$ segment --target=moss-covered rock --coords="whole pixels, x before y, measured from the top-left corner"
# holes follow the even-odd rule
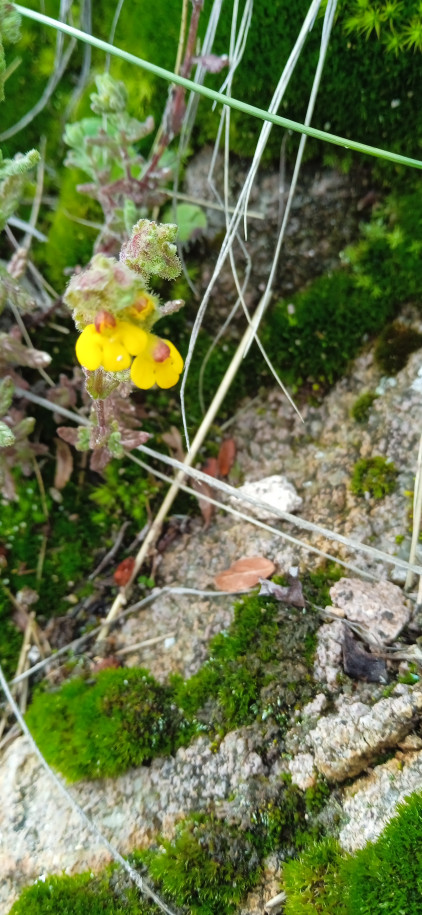
[[[394,491],[398,472],[393,462],[387,460],[381,456],[374,456],[376,457],[361,459],[355,465],[352,476],[350,486],[351,491],[356,495],[363,496],[367,493],[376,499],[381,499],[388,494]]]

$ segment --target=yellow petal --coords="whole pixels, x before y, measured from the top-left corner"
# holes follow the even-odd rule
[[[108,340],[104,340],[103,348],[102,363],[105,370],[111,372],[116,372],[124,370],[130,367],[131,361],[131,357],[121,342]]]
[[[117,335],[130,355],[137,355],[145,349],[147,342],[147,333],[142,329],[127,321],[119,321],[117,325]]]
[[[87,369],[92,371],[100,367],[102,359],[102,340],[100,334],[97,333],[94,324],[89,324],[83,331],[79,337],[76,344],[76,355],[80,364]]]
[[[171,363],[175,371],[179,374],[182,372],[184,365],[183,359],[177,349],[172,342],[168,340],[162,341],[169,346],[171,354],[170,357]]]
[[[170,364],[170,360],[166,360],[166,363],[158,366],[156,374],[156,382],[160,388],[167,389],[173,386],[178,382],[180,375]]]
[[[152,387],[156,382],[156,366],[154,362],[143,355],[138,355],[133,361],[131,369],[131,379],[135,385],[141,389],[146,390]]]

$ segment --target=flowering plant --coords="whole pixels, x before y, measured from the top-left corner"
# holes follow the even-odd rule
[[[180,264],[174,242],[177,232],[176,225],[161,225],[142,218],[133,228],[130,239],[122,248],[119,260],[102,254],[95,254],[88,267],[71,278],[63,299],[72,312],[77,327],[81,332],[76,344],[76,355],[85,372],[87,390],[95,404],[94,425],[91,435],[78,436],[74,443],[79,449],[92,448],[102,451],[102,458],[98,454],[94,464],[99,470],[124,443],[121,432],[104,407],[104,400],[121,386],[122,393],[126,393],[128,381],[145,391],[155,384],[166,390],[176,384],[183,369],[183,360],[173,343],[152,333],[153,325],[163,316],[179,309],[184,304],[182,300],[168,302],[161,306],[158,297],[149,290],[149,279],[153,274],[170,280],[180,273]],[[135,441],[142,444],[149,436],[141,431]],[[68,441],[70,430],[61,429],[59,433]],[[131,443],[135,439],[131,429]]]

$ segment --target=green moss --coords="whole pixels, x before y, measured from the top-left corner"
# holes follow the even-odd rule
[[[311,611],[306,612],[281,605],[272,599],[250,595],[235,604],[233,622],[229,629],[219,634],[210,641],[209,658],[197,674],[185,682],[179,676],[173,679],[176,701],[188,717],[195,718],[222,733],[237,727],[272,717],[283,730],[290,709],[299,701],[304,702],[313,695],[313,685],[308,672],[313,646],[313,636],[318,624],[316,615]]]
[[[421,859],[422,833],[422,795],[415,794],[399,807],[397,816],[392,819],[379,839],[374,843],[370,843],[347,862],[345,869],[349,887],[348,915],[419,915],[422,910],[422,882]]]
[[[69,681],[56,691],[36,694],[27,714],[27,722],[48,762],[57,768],[70,780],[115,776],[130,767],[138,765],[157,754],[165,754],[171,751],[179,721],[177,712],[172,705],[168,689],[159,685],[144,669],[105,670],[89,681],[78,677]]]
[[[157,754],[173,751],[179,746],[188,744],[195,735],[202,732],[221,735],[236,727],[270,719],[282,735],[293,708],[306,702],[314,695],[315,687],[310,673],[318,616],[311,610],[305,611],[283,605],[270,598],[260,598],[254,593],[235,604],[233,625],[210,641],[209,658],[196,675],[184,681],[180,675],[172,677],[169,686],[161,686],[143,669],[107,670],[92,680],[74,679],[52,692],[37,692],[28,712],[28,724],[48,761],[70,779],[103,777],[116,774]]]
[[[160,910],[154,904],[147,902],[133,886],[126,881],[118,878],[115,870],[108,869],[104,874],[95,877],[89,873],[72,876],[51,876],[37,881],[34,885],[24,889],[19,898],[13,905],[9,915],[158,915]]]
[[[361,424],[367,423],[373,402],[376,400],[378,395],[372,391],[367,391],[358,397],[351,408],[351,417],[357,422]]]
[[[414,352],[422,347],[422,334],[409,327],[397,322],[393,322],[382,331],[378,339],[375,349],[374,354],[376,362],[384,373],[390,376],[397,374],[406,364],[410,355]]]
[[[227,825],[220,820],[200,816],[186,820],[179,828],[173,841],[162,841],[159,849],[142,855],[150,873],[168,900],[196,915],[228,915],[236,910],[237,906],[257,880],[260,872],[260,862],[251,834]]]
[[[350,487],[351,491],[356,495],[363,496],[368,492],[374,499],[381,499],[393,492],[396,486],[396,480],[398,472],[393,462],[389,462],[383,456],[377,456],[371,458],[359,460],[354,467]]]
[[[287,896],[284,910],[286,915],[343,915],[347,915],[348,911],[345,899],[345,887],[343,873],[343,855],[336,841],[329,838],[308,848],[298,859],[286,862],[283,871],[283,887]]]

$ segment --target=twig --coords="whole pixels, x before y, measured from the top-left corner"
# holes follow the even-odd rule
[[[111,548],[106,554],[94,570],[88,577],[88,580],[92,580],[106,567],[117,552],[122,542],[125,531],[129,524],[129,521],[125,521],[122,525],[118,533],[114,543]]]
[[[177,635],[174,631],[173,632],[158,636],[153,638],[147,639],[133,645],[124,647],[114,652],[115,656],[123,656],[134,652],[146,647],[156,644],[169,638],[173,638]]]
[[[130,865],[104,835],[94,821],[77,802],[71,793],[49,766],[32,736],[12,695],[0,664],[0,685],[22,731],[29,741],[33,751],[52,782],[65,798],[68,803],[77,813],[87,827],[102,843],[116,862],[123,868],[140,891],[151,899],[168,915],[174,915],[174,913],[160,897]]]
[[[120,615],[118,620],[110,625],[114,625],[138,610],[146,607],[160,597],[165,595],[180,594],[189,594],[202,597],[211,597],[216,598],[229,597],[234,598],[236,595],[245,592],[223,592],[209,591],[191,588],[165,586],[162,589],[156,588],[151,594],[125,609]],[[79,647],[85,642],[97,635],[101,630],[103,623],[59,649],[49,656],[38,662],[18,676],[15,676],[10,682],[11,686],[15,685],[33,674],[38,672],[61,656]]]

